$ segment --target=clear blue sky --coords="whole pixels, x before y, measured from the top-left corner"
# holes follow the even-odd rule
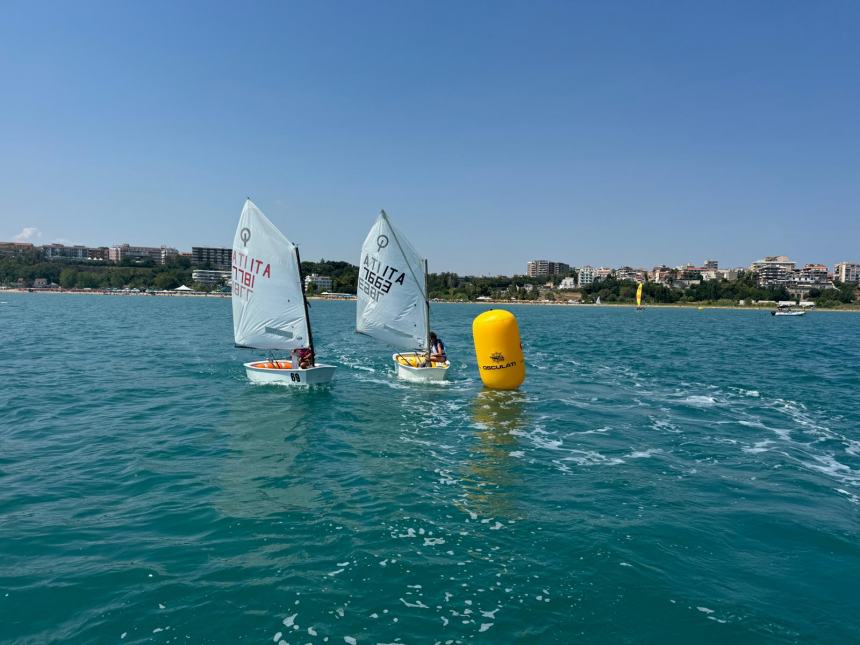
[[[357,261],[360,244],[380,208],[385,208],[436,269],[471,273],[521,273],[535,256],[578,264],[648,266],[718,258],[722,265],[744,265],[766,254],[787,254],[799,262],[860,261],[860,2],[477,2],[391,2],[4,2],[0,40],[0,240],[10,240],[29,227],[31,241],[107,244],[229,245],[246,194],[302,248],[303,257]]]

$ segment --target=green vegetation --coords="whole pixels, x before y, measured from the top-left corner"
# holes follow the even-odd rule
[[[65,289],[121,289],[125,288],[150,289],[173,289],[183,284],[202,290],[211,290],[213,287],[193,283],[190,261],[187,257],[178,257],[170,259],[166,265],[156,265],[150,259],[136,263],[128,261],[121,264],[85,262],[45,262],[33,256],[0,257],[0,284],[14,286],[21,277],[28,286],[40,277]]]
[[[504,299],[515,298],[519,300],[535,300],[539,298],[539,291],[538,286],[546,283],[546,278],[531,278],[524,276],[518,276],[510,277],[506,276],[486,277],[460,276],[454,273],[445,273],[435,274],[431,273],[428,277],[429,298],[456,301],[470,301],[480,297],[489,297],[495,299]],[[529,292],[523,289],[525,284],[532,285],[533,289]]]
[[[683,290],[652,282],[646,283],[643,290],[643,300],[647,303],[671,304],[676,303],[704,303],[726,305],[737,305],[740,300],[771,300],[775,301],[792,299],[786,288],[774,288],[758,287],[753,274],[747,272],[736,281],[716,280],[705,281]],[[637,284],[633,281],[618,281],[612,277],[586,286],[582,288],[584,302],[594,302],[598,296],[603,303],[634,303]]]
[[[119,264],[82,261],[44,261],[39,253],[33,252],[0,258],[0,285],[15,286],[20,278],[30,287],[36,279],[44,279],[65,289],[120,289],[127,288],[169,290],[184,284],[199,291],[219,290],[220,286],[205,285],[193,282],[190,259],[186,257],[171,258],[166,265],[155,264],[150,258],[139,260],[125,260]],[[333,280],[333,291],[355,294],[358,272],[357,266],[344,262],[320,260],[302,262],[302,270],[305,275],[312,273],[331,276]],[[198,268],[209,269],[214,267],[205,266]]]
[[[301,266],[302,272],[305,276],[314,273],[324,276],[328,276],[332,278],[332,291],[338,293],[346,293],[355,294],[357,285],[358,275],[358,267],[347,262],[339,261],[329,261],[322,259],[318,262],[310,261],[302,261]]]
[[[0,258],[0,285],[13,286],[22,278],[29,287],[36,279],[41,278],[67,289],[120,289],[127,288],[169,290],[184,284],[201,291],[217,290],[221,287],[193,283],[190,261],[187,257],[172,258],[166,265],[156,265],[150,260],[124,262],[118,265],[111,263],[44,261],[36,251]],[[480,297],[504,300],[532,301],[542,299],[553,301],[564,296],[565,292],[553,292],[545,288],[546,278],[530,278],[526,276],[474,277],[447,272],[428,275],[429,298],[451,301],[473,301]],[[735,306],[740,301],[766,300],[775,301],[792,299],[786,288],[765,288],[757,285],[754,274],[745,273],[736,281],[717,280],[705,281],[685,289],[649,282],[644,285],[644,303],[649,304],[701,304]],[[317,261],[302,261],[303,275],[314,273],[332,277],[332,292],[355,294],[359,268],[347,262],[323,260]],[[634,281],[609,278],[581,288],[582,302],[593,303],[599,297],[602,303],[634,303],[637,285]],[[836,284],[836,289],[812,290],[807,297],[822,308],[838,308],[855,303],[855,285]]]
[[[809,297],[815,301],[817,306],[827,308],[835,308],[845,304],[850,304],[855,301],[856,285],[836,283],[837,289],[815,290],[810,291]]]

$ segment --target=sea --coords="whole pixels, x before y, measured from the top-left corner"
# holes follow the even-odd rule
[[[394,379],[390,349],[354,333],[355,303],[314,301],[311,310],[318,360],[338,366],[333,385],[313,389],[251,385],[241,364],[264,354],[234,347],[229,299],[0,293],[0,643],[400,643],[860,643],[860,314],[816,312],[797,318],[777,318],[764,311],[576,306],[510,306],[520,325],[528,376],[518,392],[483,390],[471,340],[471,320],[491,305],[441,304],[432,305],[432,325],[445,342],[452,364],[448,384],[408,384]]]

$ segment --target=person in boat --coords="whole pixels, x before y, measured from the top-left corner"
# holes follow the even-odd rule
[[[431,331],[429,335],[430,344],[429,351],[429,359],[431,363],[426,363],[425,366],[431,366],[432,362],[443,363],[447,360],[444,343],[442,341],[437,335],[436,333]]]
[[[308,347],[293,349],[292,356],[292,365],[302,369],[307,369],[314,365],[314,351]]]

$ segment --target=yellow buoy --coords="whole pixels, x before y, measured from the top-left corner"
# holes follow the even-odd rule
[[[525,377],[525,364],[517,321],[513,314],[505,310],[491,310],[478,315],[473,322],[473,337],[480,376],[486,388],[508,390],[519,388]]]

